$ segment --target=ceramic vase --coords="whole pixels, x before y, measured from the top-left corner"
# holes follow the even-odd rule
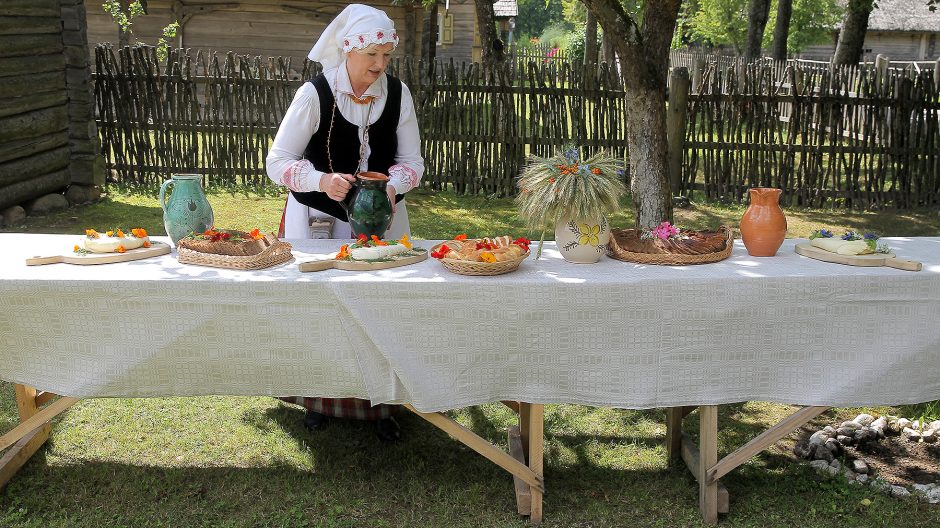
[[[387,193],[388,176],[375,172],[364,172],[358,174],[352,188],[344,201],[339,203],[347,212],[349,224],[354,238],[364,233],[367,237],[375,236],[382,238],[391,223],[392,215],[392,205]]]
[[[555,240],[559,250],[564,259],[573,263],[595,263],[605,254],[610,237],[610,227],[605,217],[586,219],[574,219],[568,218],[560,220],[555,227]]]
[[[160,188],[159,199],[163,210],[164,226],[174,245],[181,239],[192,233],[202,233],[214,226],[214,214],[201,186],[202,176],[197,174],[177,174],[171,176],[170,180],[164,181]],[[172,190],[167,200],[166,193],[172,186]]]
[[[750,255],[759,257],[774,256],[784,241],[787,229],[786,218],[778,203],[783,190],[774,188],[749,188],[750,204],[742,218],[740,224],[741,237]]]

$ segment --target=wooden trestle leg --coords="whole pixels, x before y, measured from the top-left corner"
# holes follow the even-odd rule
[[[34,387],[19,384],[15,384],[15,391],[20,423],[17,427],[0,437],[0,450],[13,446],[0,459],[0,487],[3,487],[42,445],[48,438],[51,432],[51,427],[50,419],[73,404],[78,399],[72,398],[61,398],[40,411],[40,406],[53,399],[56,395],[49,393],[38,393]]]

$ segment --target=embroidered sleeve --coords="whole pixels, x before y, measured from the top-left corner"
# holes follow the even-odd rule
[[[424,162],[421,152],[421,145],[415,109],[412,96],[406,85],[402,84],[401,115],[397,131],[398,145],[395,158],[396,164],[389,168],[390,182],[395,188],[398,193],[403,194],[413,189],[419,184],[424,171]]]
[[[271,148],[266,159],[266,173],[275,184],[286,186],[293,191],[304,192],[319,190],[319,182],[322,172],[316,170],[308,160],[302,158],[307,145],[319,126],[319,98],[312,83],[305,83],[297,92],[282,120]]]

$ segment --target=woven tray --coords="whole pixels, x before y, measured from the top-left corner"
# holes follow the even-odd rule
[[[186,248],[177,248],[177,258],[179,262],[189,264],[232,269],[253,270],[268,268],[292,260],[293,256],[291,252],[292,247],[290,243],[283,242],[270,235],[265,235],[264,242],[268,245],[262,252],[249,256],[234,256],[205,253]]]
[[[468,261],[456,259],[438,259],[447,270],[457,274],[475,276],[488,276],[504,274],[517,270],[524,259],[531,254],[527,251],[524,255],[517,259],[493,263]],[[433,247],[429,252],[436,252],[445,242]]]
[[[662,253],[647,253],[631,251],[625,248],[639,239],[640,232],[635,229],[627,229],[613,230],[608,247],[608,254],[613,258],[625,261],[645,264],[666,265],[690,265],[712,263],[720,261],[729,257],[733,248],[733,232],[726,226],[721,226],[718,230],[712,233],[725,239],[724,248],[718,251],[700,254]]]

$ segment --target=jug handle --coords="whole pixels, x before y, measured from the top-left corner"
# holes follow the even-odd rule
[[[349,211],[349,207],[353,197],[356,188],[361,187],[361,179],[358,173],[355,176],[355,180],[352,184],[352,186],[344,199],[337,202],[340,206],[348,215]]]
[[[170,184],[174,183],[172,179],[168,179],[170,180],[165,180],[162,184],[160,188],[159,195],[159,201],[165,214],[166,212],[165,193],[167,188]]]

